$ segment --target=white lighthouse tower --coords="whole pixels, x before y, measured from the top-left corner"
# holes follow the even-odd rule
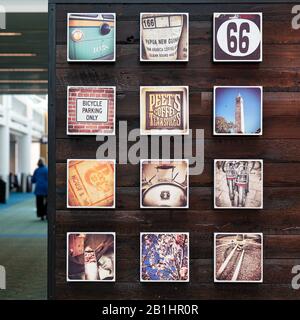
[[[242,96],[241,97],[240,92],[236,98],[235,115],[235,132],[238,133],[243,133],[245,132],[244,119],[244,104]]]

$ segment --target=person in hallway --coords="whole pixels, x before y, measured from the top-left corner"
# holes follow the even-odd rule
[[[35,189],[36,203],[37,213],[37,217],[42,219],[40,220],[44,220],[47,215],[47,206],[48,184],[48,169],[45,164],[44,158],[40,158],[37,164],[38,168],[34,171],[34,173],[32,177],[32,183],[36,183]]]

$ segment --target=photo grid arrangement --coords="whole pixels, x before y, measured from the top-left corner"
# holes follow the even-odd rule
[[[213,93],[213,135],[218,136],[257,136],[263,135],[263,88],[259,86],[224,86],[214,86]],[[141,232],[140,237],[140,282],[190,282],[189,232]],[[214,164],[214,209],[263,209],[263,159],[215,159]],[[140,164],[140,209],[189,209],[189,161],[184,159],[141,159]],[[67,281],[98,282],[116,282],[116,236],[114,232],[68,232],[67,237]],[[189,13],[167,12],[140,13],[140,62],[189,62]],[[140,135],[172,136],[189,134],[189,87],[184,85],[170,86],[140,86]],[[116,159],[67,159],[67,194],[66,207],[72,209],[104,209],[115,208]],[[67,86],[67,110],[66,129],[67,135],[115,135],[116,123],[116,86]],[[262,50],[262,13],[213,13],[213,62],[261,62],[263,57]],[[116,13],[67,13],[67,62],[116,62]],[[214,233],[214,282],[263,282],[263,233]]]

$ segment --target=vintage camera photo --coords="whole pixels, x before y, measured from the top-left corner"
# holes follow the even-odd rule
[[[84,61],[87,62],[114,62],[116,54],[116,17],[115,13],[68,13],[67,38],[67,58],[68,62]]]
[[[115,135],[115,101],[116,91],[115,87],[83,86],[69,86],[67,92],[67,135]]]
[[[214,134],[217,135],[262,135],[263,93],[262,87],[258,86],[216,86],[214,89]]]
[[[263,282],[263,234],[259,233],[214,233],[214,282]]]
[[[159,233],[152,232],[148,233],[140,233],[140,282],[189,282],[189,233],[183,232],[173,232]]]
[[[227,209],[263,209],[263,160],[251,159],[219,159],[214,161],[214,208]]]
[[[67,234],[67,281],[104,282],[110,282],[115,281],[116,277],[115,272],[116,254],[115,233],[111,232],[71,232]]]
[[[162,86],[154,87],[144,86],[140,88],[140,125],[141,135],[185,135],[189,134],[189,88],[186,86]]]
[[[141,181],[140,190],[140,204],[141,208],[188,208],[189,204],[189,165],[188,160],[141,160],[140,165],[140,177]]]
[[[189,58],[189,17],[188,13],[140,13],[140,61],[152,61],[186,62]]]
[[[115,160],[104,160],[82,159],[69,159],[67,162],[67,208],[115,208]]]

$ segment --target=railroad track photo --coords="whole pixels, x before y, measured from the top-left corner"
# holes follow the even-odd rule
[[[262,234],[256,233],[242,233],[238,234],[230,233],[217,233],[215,236],[215,282],[262,282],[262,271],[263,267],[262,258],[263,253],[262,242]]]

